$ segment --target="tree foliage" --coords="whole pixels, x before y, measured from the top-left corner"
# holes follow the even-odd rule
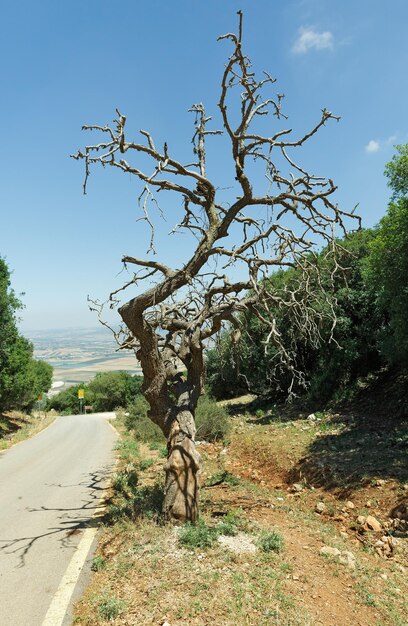
[[[377,306],[387,318],[387,323],[381,331],[381,350],[390,362],[408,364],[408,143],[404,146],[397,146],[398,154],[387,164],[385,172],[388,177],[389,186],[393,189],[393,199],[390,203],[386,214],[380,221],[374,238],[370,245],[370,253],[366,266],[366,278],[375,290]]]
[[[22,309],[22,304],[11,287],[10,272],[5,260],[0,258],[0,411],[15,409],[31,410],[40,392],[46,392],[51,387],[52,373],[52,367],[47,363],[33,359],[33,345],[19,333],[17,325],[18,317],[18,311]]]
[[[98,373],[88,384],[81,384],[73,385],[67,388],[50,398],[48,403],[48,407],[64,414],[77,414],[81,411],[78,396],[78,389],[84,389],[85,397],[85,404],[91,406],[94,412],[112,411],[120,407],[124,408],[129,406],[141,392],[143,379],[139,376],[135,376],[123,371]]]
[[[292,325],[287,310],[271,309],[269,315],[276,319],[280,316],[283,341],[291,345],[297,361],[305,376],[306,387],[296,386],[297,394],[306,394],[311,400],[323,403],[333,398],[346,395],[356,379],[387,364],[395,366],[406,366],[408,362],[408,177],[407,162],[408,146],[397,146],[398,153],[387,165],[385,171],[394,195],[385,215],[374,229],[361,230],[338,242],[340,252],[336,261],[346,269],[332,282],[336,320],[334,330],[324,323],[320,328],[322,340],[318,346],[312,344],[303,336],[296,333],[296,326]],[[273,367],[275,353],[266,349],[263,340],[268,327],[252,314],[246,314],[242,316],[245,330],[239,347],[233,345],[228,334],[224,332],[218,338],[216,349],[210,351],[207,356],[208,382],[212,393],[217,397],[226,397],[247,389],[279,399],[283,398],[281,391],[287,384],[287,372]],[[270,280],[275,283],[290,285],[294,274],[293,269],[276,273]],[[326,277],[332,273],[333,265],[320,255],[322,283],[326,283]]]
[[[334,327],[324,316],[319,328],[320,342],[310,341],[307,335],[298,332],[291,319],[290,311],[283,309],[270,309],[269,314],[275,319],[279,318],[279,326],[282,330],[282,342],[295,354],[298,365],[305,377],[292,389],[296,395],[308,393],[310,398],[325,402],[359,375],[363,375],[379,363],[377,344],[379,330],[384,322],[380,313],[376,310],[372,291],[364,282],[364,262],[368,254],[369,245],[375,234],[370,230],[361,230],[338,242],[339,252],[337,260],[344,268],[344,273],[338,275],[331,284],[336,321]],[[267,327],[254,316],[246,314],[243,325],[245,330],[238,348],[232,345],[228,334],[224,333],[219,339],[217,347],[209,352],[207,362],[208,380],[212,393],[218,397],[224,397],[246,389],[256,393],[272,396],[277,400],[284,400],[289,374],[284,368],[276,368],[276,354],[266,347],[263,341]],[[334,264],[327,261],[324,251],[319,257],[322,284],[329,284]],[[296,278],[296,271],[289,270],[278,273],[269,280],[289,287]],[[324,295],[315,305],[318,310],[328,306]]]

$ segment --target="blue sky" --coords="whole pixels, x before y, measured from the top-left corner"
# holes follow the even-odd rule
[[[406,30],[408,7],[407,0],[288,0],[281,2],[270,0],[183,0],[142,2],[126,0],[71,0],[67,2],[0,1],[0,59],[2,124],[0,253],[13,269],[12,282],[16,292],[25,292],[22,329],[34,329],[97,325],[95,318],[87,309],[86,294],[103,300],[122,280],[120,259],[123,254],[142,256],[147,248],[147,231],[139,221],[137,182],[108,169],[92,173],[87,196],[82,195],[83,167],[68,156],[89,140],[81,130],[81,124],[106,124],[114,118],[116,106],[127,115],[130,134],[144,127],[153,133],[158,144],[166,141],[181,161],[191,148],[192,116],[186,111],[194,102],[205,102],[207,112],[214,115],[214,127],[220,127],[217,107],[220,77],[230,49],[226,42],[216,42],[217,36],[236,29],[238,8],[244,9],[244,46],[259,72],[267,68],[278,80],[275,90],[285,93],[284,111],[290,116],[288,124],[300,135],[318,120],[323,107],[342,117],[340,124],[332,123],[315,136],[299,158],[312,172],[333,178],[339,186],[337,201],[346,211],[358,203],[364,226],[373,226],[384,214],[390,194],[383,175],[384,165],[393,156],[395,143],[407,143],[408,53]],[[169,263],[180,258],[184,241],[168,237],[169,224],[161,222],[158,232],[159,259]],[[210,169],[227,188],[230,174],[228,156],[217,150],[215,138]]]

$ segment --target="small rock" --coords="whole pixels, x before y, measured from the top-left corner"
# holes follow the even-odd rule
[[[354,509],[355,507],[354,503],[350,501],[349,500],[346,504],[346,507],[349,509]]]
[[[387,574],[383,573],[384,574],[380,574],[380,578],[384,579],[382,580],[387,580],[388,578]]]
[[[366,517],[360,515],[360,516],[357,517],[357,523],[360,525],[364,525],[366,522]]]
[[[328,546],[324,546],[321,548],[320,549],[319,553],[324,555],[331,556],[339,556],[341,553],[341,551],[336,548],[333,548]]]
[[[365,505],[367,508],[371,508],[372,504],[372,502],[373,501],[369,500],[365,503]]]
[[[380,523],[375,517],[371,516],[367,516],[365,523],[368,528],[369,529],[374,531],[375,532],[379,532],[383,529]]]
[[[313,413],[312,413],[306,418],[310,421],[316,421],[316,419],[317,419],[315,414]]]
[[[343,539],[347,539],[348,537],[348,536],[347,532],[343,531],[340,531],[340,535]]]
[[[284,500],[284,498],[282,497],[277,497],[276,500],[280,502],[283,502]]]
[[[326,508],[326,505],[323,503],[325,502],[319,501],[321,502],[317,502],[315,506],[315,511],[320,514],[324,512]]]
[[[299,492],[303,491],[303,486],[299,483],[294,483],[292,486],[292,490],[296,492]]]
[[[375,485],[379,487],[380,487],[386,484],[387,481],[383,479],[378,479],[375,481]]]
[[[342,551],[339,557],[339,562],[346,566],[350,569],[354,570],[356,567],[356,559],[353,553],[348,551]]]

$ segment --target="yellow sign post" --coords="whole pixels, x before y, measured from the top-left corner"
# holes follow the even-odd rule
[[[80,414],[84,413],[83,412],[83,400],[85,395],[85,391],[83,388],[79,388],[78,391],[78,396],[80,408]]]

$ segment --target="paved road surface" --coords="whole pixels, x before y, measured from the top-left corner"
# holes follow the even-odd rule
[[[60,417],[48,428],[36,436],[0,454],[0,626],[40,626],[84,531],[98,505],[106,479],[112,469],[114,460],[113,450],[117,435],[107,421],[108,414],[93,415]]]

